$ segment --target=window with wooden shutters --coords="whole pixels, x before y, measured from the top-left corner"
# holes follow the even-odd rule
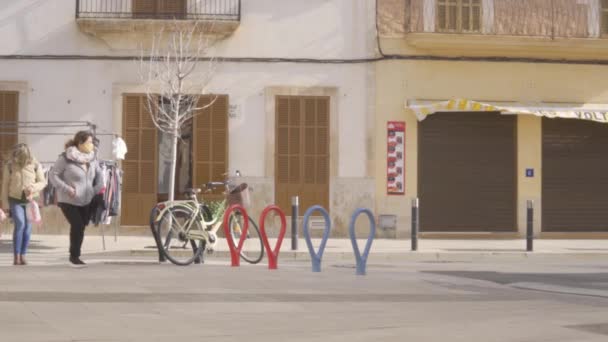
[[[313,205],[322,205],[329,210],[329,97],[310,97],[278,96],[276,100],[276,132],[275,191],[276,203],[284,210],[289,210],[292,196],[299,196],[301,208],[307,208]]]
[[[441,32],[480,32],[481,28],[481,12],[482,8],[481,4],[481,0],[437,0],[437,15],[436,20],[437,30]]]
[[[132,7],[133,17],[138,18],[157,18],[161,19],[182,18],[186,15],[187,0],[132,0]]]
[[[146,225],[151,208],[157,203],[158,165],[158,143],[157,130],[148,111],[146,95],[123,95],[123,135],[129,150],[123,163],[124,176],[123,181],[123,201],[121,217],[121,225]]]
[[[0,128],[0,160],[4,160],[4,158],[11,149],[17,142],[17,127],[9,125],[18,122],[18,92],[6,91],[0,91],[0,122],[3,124]],[[0,178],[1,180],[3,169],[3,163],[0,167]]]
[[[17,142],[17,126],[9,127],[8,123],[16,124],[18,116],[18,92],[1,91],[0,94],[0,121],[5,124],[0,128],[0,156],[4,156]]]
[[[602,0],[601,15],[602,35],[608,35],[608,0]]]
[[[194,165],[194,182],[193,186],[198,187],[211,181],[221,181],[226,179],[225,173],[228,171],[228,96],[222,95],[208,95],[200,98],[199,103],[199,107],[203,108],[213,101],[212,105],[202,110],[194,117]],[[214,193],[205,195],[206,200],[219,200],[223,198],[222,194],[225,189],[216,189]]]

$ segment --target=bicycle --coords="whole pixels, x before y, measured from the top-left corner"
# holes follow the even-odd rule
[[[159,241],[161,251],[169,261],[177,265],[183,266],[202,261],[204,250],[212,254],[218,239],[217,232],[223,224],[223,218],[227,207],[234,204],[238,204],[244,207],[248,207],[248,201],[249,188],[245,182],[237,186],[233,186],[231,180],[221,182],[209,182],[204,186],[207,192],[219,187],[224,187],[226,198],[220,203],[221,208],[214,217],[211,209],[203,200],[199,201],[198,196],[203,189],[187,189],[186,193],[188,200],[167,201],[157,204],[155,208],[156,214],[152,216],[154,229]],[[248,215],[249,225],[247,236],[240,255],[242,259],[251,264],[259,263],[264,255],[264,248],[258,226],[252,218]],[[237,246],[240,239],[243,216],[241,212],[234,211],[230,214],[229,223],[230,237]]]

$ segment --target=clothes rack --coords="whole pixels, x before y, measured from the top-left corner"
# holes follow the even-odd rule
[[[2,121],[0,124],[0,136],[73,136],[73,132],[68,133],[56,132],[60,129],[87,129],[93,134],[94,140],[100,141],[95,137],[108,136],[116,138],[120,138],[120,135],[101,129],[95,124],[89,121]],[[116,162],[107,160],[99,160],[100,165],[105,165],[105,167],[112,168],[111,175],[111,179],[113,182],[110,193],[114,196],[112,200],[116,201],[116,197],[120,202],[120,195],[122,183],[122,172]],[[42,200],[50,205],[55,203],[55,190],[50,183],[44,191]],[[45,170],[45,173],[48,180],[48,174],[56,161],[39,161]],[[102,236],[103,250],[106,250],[104,224],[102,224],[101,230]],[[114,237],[117,242],[118,228],[115,224]],[[111,216],[119,216],[115,206]],[[105,218],[110,218],[109,209]],[[109,195],[104,194],[105,201]],[[4,161],[0,161],[1,166]]]
[[[17,129],[32,129],[55,128],[73,128],[86,127],[92,132],[94,136],[110,136],[119,137],[119,135],[102,129],[99,129],[97,124],[89,121],[2,121],[0,124],[0,130]],[[0,132],[0,135],[70,135],[73,133],[43,132]]]

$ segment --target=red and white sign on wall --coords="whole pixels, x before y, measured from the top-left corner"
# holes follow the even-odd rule
[[[387,124],[387,194],[392,195],[405,195],[405,170],[404,166],[405,152],[405,122],[395,121],[389,121]]]

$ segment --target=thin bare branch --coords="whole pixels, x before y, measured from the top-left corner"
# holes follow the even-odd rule
[[[172,137],[181,139],[183,129],[192,118],[207,112],[205,110],[213,105],[217,99],[217,95],[212,96],[202,104],[202,96],[206,95],[208,87],[217,69],[217,59],[209,54],[216,39],[207,33],[213,27],[208,25],[197,22],[192,25],[184,25],[177,20],[154,35],[149,51],[145,51],[142,46],[139,61],[139,77],[145,85],[146,99],[146,108],[150,114],[154,126],[160,131]],[[201,56],[206,56],[210,59],[204,63],[200,61]]]

